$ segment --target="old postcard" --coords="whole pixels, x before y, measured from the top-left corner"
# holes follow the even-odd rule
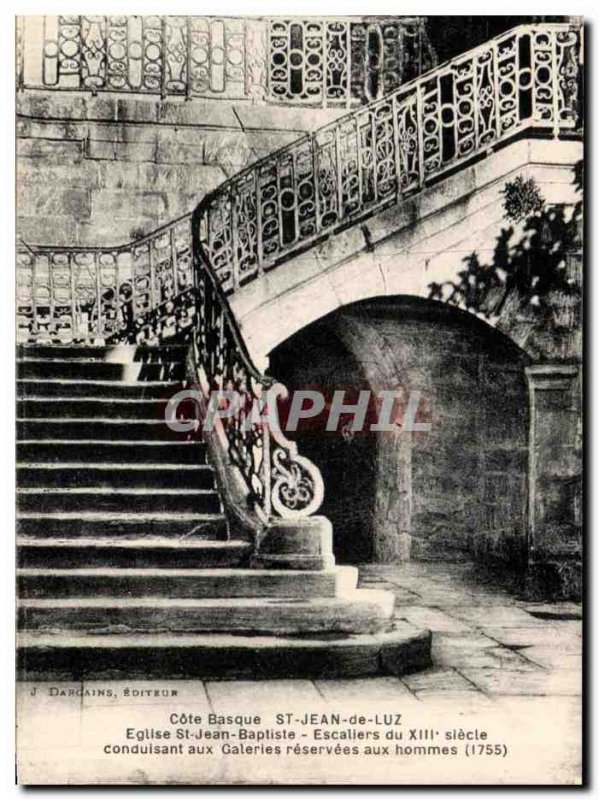
[[[165,15],[27,15],[16,18],[17,241],[16,246],[17,470],[17,777],[19,784],[580,785],[584,780],[582,729],[582,366],[584,25],[578,16],[171,16]]]

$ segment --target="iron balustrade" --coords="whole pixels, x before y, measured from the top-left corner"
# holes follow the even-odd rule
[[[17,87],[22,88],[119,92],[187,98],[263,99],[274,103],[346,107],[368,102],[436,63],[423,17],[277,17],[273,18],[188,16],[63,15],[17,18]]]
[[[232,414],[216,421],[216,432],[209,436],[209,442],[226,453],[227,460],[238,470],[247,491],[246,501],[260,523],[267,524],[272,517],[293,518],[309,516],[319,508],[324,496],[324,484],[319,470],[310,460],[300,455],[296,444],[285,437],[278,423],[278,400],[287,398],[287,389],[273,378],[260,373],[252,361],[225,294],[214,272],[206,260],[202,246],[196,239],[194,246],[196,270],[197,320],[192,332],[192,343],[198,386],[208,404],[210,398],[221,398],[223,403],[229,403],[231,395],[239,401]]]

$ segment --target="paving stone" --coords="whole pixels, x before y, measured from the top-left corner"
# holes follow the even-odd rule
[[[418,696],[423,693],[431,691],[436,693],[453,692],[460,692],[477,691],[476,687],[466,678],[455,670],[444,668],[433,667],[429,669],[410,675],[403,676],[402,679],[411,691],[416,692]]]
[[[210,706],[207,693],[203,682],[199,680],[121,681],[91,681],[83,681],[83,694],[81,702],[83,707],[106,706],[111,707],[132,706],[146,708],[164,707],[170,711],[181,705],[189,708],[191,704],[198,713],[210,710]],[[108,695],[105,690],[111,690]]]
[[[46,749],[51,747],[47,734],[47,728],[44,722],[46,718],[60,715],[60,733],[61,741],[64,746],[74,746],[80,742],[80,717],[82,684],[78,682],[64,682],[55,684],[22,682],[16,682],[16,704],[19,723],[17,730],[17,742],[19,751]],[[19,713],[19,708],[27,708],[27,713]]]
[[[434,636],[432,654],[434,664],[458,668],[465,667],[472,667],[530,669],[535,669],[536,665],[528,661],[524,656],[506,647],[498,646],[488,639],[490,646],[471,648],[462,648],[448,645],[444,642],[438,642]]]
[[[353,704],[357,702],[364,705],[377,702],[412,701],[416,702],[414,695],[399,678],[389,676],[366,679],[331,680],[319,680],[315,681],[316,688],[327,702],[334,704],[339,703]]]
[[[523,607],[528,613],[540,619],[551,620],[582,620],[582,607],[580,603],[568,602],[560,602],[558,603],[540,603],[531,605],[527,605]]]
[[[426,589],[426,592],[422,592],[422,587],[420,581],[421,592],[420,596],[422,601],[428,605],[433,605],[442,609],[447,609],[450,613],[455,608],[459,608],[476,605],[478,598],[473,594],[450,588],[446,588],[434,586]]]
[[[415,625],[426,628],[434,632],[440,631],[453,632],[461,632],[470,630],[472,627],[463,621],[456,619],[437,609],[420,606],[413,606],[403,609],[398,615]]]
[[[549,648],[541,646],[525,647],[519,651],[522,656],[534,663],[546,668],[559,669],[582,669],[582,654],[568,652],[561,648]]]
[[[566,728],[573,730],[577,728],[580,735],[580,728],[583,704],[582,698],[578,695],[572,696],[563,695],[557,696],[522,696],[504,695],[493,697],[497,709],[501,709],[506,716],[518,720],[524,726],[530,723],[533,718],[540,720],[541,724],[549,719],[554,719],[565,733]]]
[[[580,670],[527,670],[471,668],[461,668],[461,673],[483,691],[493,695],[576,695],[581,693],[581,675]]]
[[[488,711],[495,711],[497,701],[480,691],[449,691],[445,692],[427,691],[425,692],[416,692],[419,701],[424,704],[424,708],[434,711],[435,715],[442,715],[447,714],[452,722],[459,725],[461,716],[470,723],[472,714]]]
[[[379,589],[392,592],[396,599],[396,616],[401,617],[401,607],[405,605],[420,605],[423,599],[417,594],[405,588],[396,585],[386,580],[378,578],[369,578],[363,581],[360,577],[359,584],[360,588],[368,588]]]
[[[498,606],[487,606],[467,607],[455,609],[455,616],[470,623],[471,625],[483,628],[492,627],[533,626],[540,622],[525,611],[517,607],[505,605]]]
[[[215,712],[224,714],[253,712],[258,713],[263,709],[278,707],[283,711],[296,707],[317,711],[322,707],[322,698],[313,682],[308,680],[270,680],[266,681],[238,681],[206,682],[206,689],[211,706]]]
[[[486,648],[491,648],[497,646],[497,642],[490,637],[477,630],[468,630],[470,631],[457,633],[451,632],[438,632],[435,636],[435,645],[441,647],[445,650],[456,650],[462,652],[471,652]]]
[[[486,635],[509,647],[528,647],[537,646],[555,649],[570,653],[582,653],[582,640],[573,623],[566,628],[555,625],[543,625],[536,627],[517,626],[513,627],[482,627],[482,632]]]
[[[396,615],[401,616],[401,611],[403,607],[407,606],[422,605],[422,597],[411,591],[400,587],[395,587],[391,584],[387,584],[387,591],[392,592],[396,599]]]

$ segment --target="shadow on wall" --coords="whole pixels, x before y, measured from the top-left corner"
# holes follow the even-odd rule
[[[527,358],[505,336],[477,318],[442,303],[416,298],[376,298],[349,305],[302,329],[271,352],[271,372],[291,389],[321,389],[329,403],[335,390],[346,390],[345,402],[356,402],[360,390],[369,389],[374,396],[382,390],[401,390],[405,399],[394,406],[394,431],[372,432],[369,424],[377,418],[377,407],[370,405],[363,432],[350,432],[351,415],[342,416],[334,431],[325,431],[328,408],[316,418],[301,422],[295,435],[301,450],[322,469],[326,491],[322,512],[333,521],[335,553],[339,562],[396,562],[411,559],[477,560],[486,563],[500,562],[523,566],[526,560],[528,405],[524,368]],[[404,431],[409,393],[419,393],[415,423],[430,423],[430,430]]]

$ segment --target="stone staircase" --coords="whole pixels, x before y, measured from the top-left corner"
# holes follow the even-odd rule
[[[32,345],[18,350],[17,417],[19,675],[29,679],[75,679],[99,677],[210,677],[371,674],[381,671],[399,672],[429,663],[430,635],[393,621],[394,599],[390,593],[356,588],[358,572],[353,566],[301,571],[258,568],[252,560],[253,544],[230,535],[204,441],[195,433],[173,433],[164,422],[165,402],[187,383],[185,346],[145,348],[123,345],[97,347]]]

